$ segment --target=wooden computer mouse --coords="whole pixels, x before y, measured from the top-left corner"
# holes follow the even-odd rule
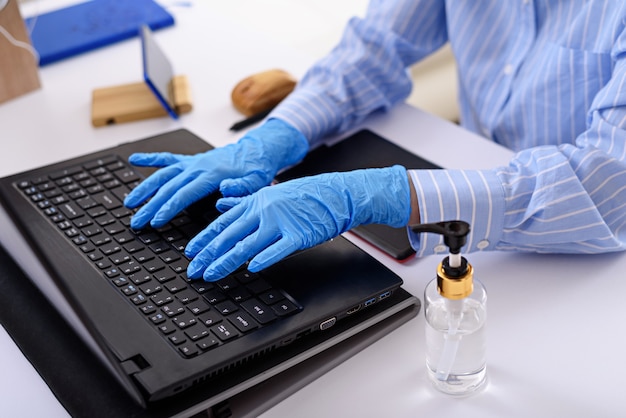
[[[295,87],[297,82],[295,78],[285,71],[278,69],[273,69],[251,75],[240,81],[233,89],[231,93],[231,100],[236,109],[243,114],[248,117],[272,108],[287,96]]]

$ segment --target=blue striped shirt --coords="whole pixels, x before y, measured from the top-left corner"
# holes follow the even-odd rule
[[[487,170],[410,170],[410,175],[416,187],[422,223],[461,218],[473,225],[466,250],[517,250],[541,252],[594,253],[626,249],[626,2],[614,0],[373,0],[364,18],[351,19],[338,46],[309,70],[295,91],[271,114],[297,127],[313,143],[325,135],[345,131],[376,111],[387,110],[408,96],[412,85],[406,68],[450,41],[458,66],[461,122],[463,126],[517,152],[508,166]],[[419,255],[431,254],[441,248],[439,236],[410,235]]]

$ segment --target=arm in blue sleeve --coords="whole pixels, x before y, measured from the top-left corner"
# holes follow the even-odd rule
[[[546,253],[599,253],[626,250],[626,88],[626,65],[625,61],[626,35],[621,42],[616,42],[612,56],[615,63],[611,78],[595,96],[591,104],[586,129],[576,139],[575,144],[549,145],[530,148],[517,153],[508,166],[492,170],[476,171],[451,170],[410,172],[417,194],[422,222],[434,222],[449,219],[461,219],[471,223],[472,229],[465,251],[488,250],[516,250]],[[432,254],[439,249],[439,236],[410,234],[411,240],[419,255]]]
[[[447,41],[444,1],[419,1],[403,0],[399,1],[372,1],[364,18],[354,18],[350,20],[339,44],[325,57],[310,68],[298,85],[295,91],[283,101],[271,115],[287,122],[303,133],[311,143],[326,135],[345,131],[376,111],[386,110],[407,97],[411,90],[411,80],[407,72],[407,67],[439,48]]]

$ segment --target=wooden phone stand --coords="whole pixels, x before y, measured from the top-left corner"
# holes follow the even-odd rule
[[[91,118],[93,126],[97,127],[158,117],[168,116],[167,112],[145,82],[139,82],[117,86],[95,89],[92,94],[92,109]],[[170,84],[174,105],[174,110],[178,115],[190,112],[192,108],[191,94],[189,84],[186,76],[174,76]]]

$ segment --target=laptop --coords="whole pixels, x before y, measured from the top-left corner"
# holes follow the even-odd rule
[[[124,195],[152,171],[129,166],[126,161],[130,153],[165,151],[191,154],[211,149],[210,145],[187,130],[182,129],[115,147],[0,179],[0,202],[2,206],[2,243],[61,315],[65,318],[130,397],[144,408],[157,408],[171,400],[189,395],[198,404],[198,397],[216,400],[235,394],[302,361],[409,306],[419,306],[419,300],[401,289],[402,279],[342,236],[313,248],[296,253],[258,274],[251,273],[243,268],[215,284],[186,279],[187,260],[182,253],[185,243],[217,214],[213,206],[217,196],[210,196],[186,210],[164,228],[133,231],[127,226],[132,213],[121,205]]]
[[[433,163],[400,147],[368,129],[362,129],[334,144],[323,144],[308,153],[306,157],[298,164],[280,173],[277,177],[277,181],[284,181],[295,178],[329,172],[337,172],[368,168],[381,168],[399,164],[409,169],[437,169],[442,168]],[[408,239],[406,228],[394,228],[386,225],[374,224],[369,224],[355,227],[349,231],[375,246],[396,260],[406,260],[415,253]]]

